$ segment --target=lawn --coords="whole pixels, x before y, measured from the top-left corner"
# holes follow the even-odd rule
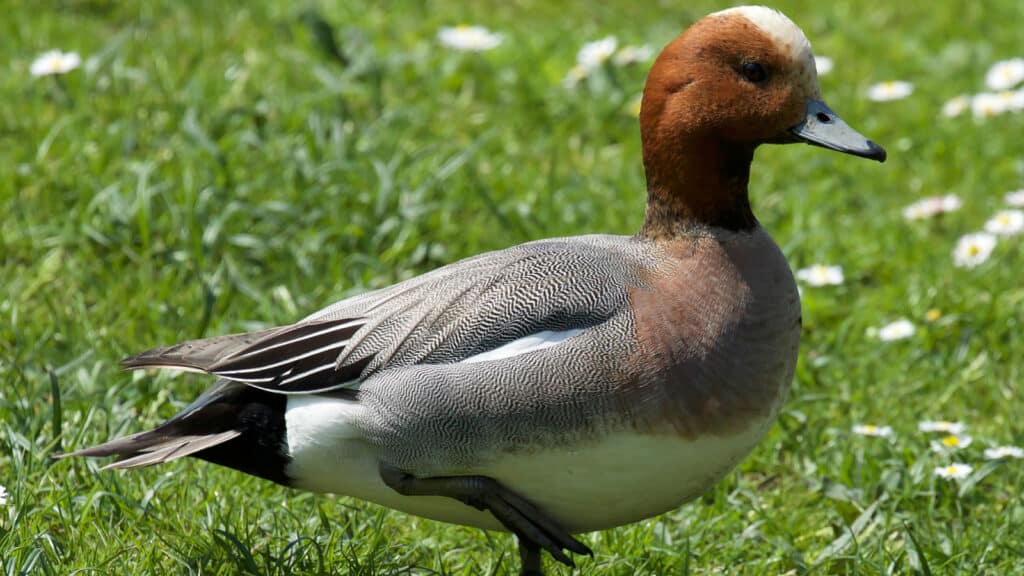
[[[203,377],[122,372],[116,361],[149,346],[290,322],[338,299],[400,280],[470,255],[544,237],[600,232],[632,234],[642,220],[645,193],[635,108],[649,62],[623,67],[608,62],[571,88],[564,82],[583,43],[614,34],[621,45],[662,46],[701,14],[725,7],[720,3],[664,1],[640,10],[635,2],[348,2],[12,1],[0,21],[0,481],[0,573],[14,574],[515,574],[519,561],[511,537],[414,518],[345,497],[308,495],[194,460],[132,472],[100,472],[101,461],[53,461],[50,455],[152,426],[184,406],[210,382]],[[988,260],[972,267],[957,266],[952,253],[962,235],[977,232],[1006,204],[1004,194],[1024,187],[1024,113],[942,115],[944,103],[958,95],[982,92],[990,65],[1023,54],[1024,5],[1019,1],[917,3],[788,0],[777,3],[835,65],[821,80],[823,96],[851,125],[889,149],[884,166],[806,146],[764,147],[757,153],[750,186],[755,212],[798,270],[818,263],[843,267],[842,284],[802,283],[805,336],[791,398],[771,434],[740,467],[701,499],[655,519],[582,537],[597,553],[578,562],[581,574],[1024,574],[1024,460],[986,460],[985,448],[1024,444],[1024,236],[1000,236]],[[498,48],[476,54],[440,46],[440,26],[481,23],[504,36]],[[32,77],[31,62],[50,48],[81,53],[82,66],[63,75]],[[944,435],[917,430],[928,419],[963,422],[971,445],[932,450]],[[952,194],[961,199],[959,210],[908,220],[902,209],[921,198]],[[868,99],[869,86],[891,79],[914,83],[912,95],[887,102]],[[915,326],[908,338],[889,340],[881,327],[904,318]],[[958,462],[974,468],[963,480],[941,478],[934,470]],[[888,436],[857,434],[862,424],[891,427]],[[548,561],[551,574],[573,573]]]

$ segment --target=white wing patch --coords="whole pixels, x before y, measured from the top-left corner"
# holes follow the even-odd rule
[[[563,331],[542,331],[507,343],[494,349],[466,358],[459,363],[471,363],[495,360],[512,357],[527,353],[552,347],[582,332],[584,329],[572,329]]]

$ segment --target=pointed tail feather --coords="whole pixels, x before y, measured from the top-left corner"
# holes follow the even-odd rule
[[[203,435],[175,436],[156,429],[73,452],[54,456],[60,459],[70,457],[98,457],[118,455],[122,458],[105,466],[100,470],[144,467],[175,460],[224,443],[241,435],[241,431],[233,430]]]
[[[171,419],[153,429],[54,457],[61,459],[71,457],[99,457],[118,456],[118,460],[104,467],[108,469],[144,467],[171,461],[187,456],[192,456],[261,477],[285,485],[290,483],[285,469],[290,461],[286,445],[285,396],[264,391],[241,384],[222,380]]]
[[[194,456],[287,485],[289,481],[285,470],[290,459],[286,444],[286,426],[284,417],[287,401],[284,393],[330,387],[338,381],[356,378],[369,360],[365,359],[340,371],[335,368],[337,357],[348,341],[364,324],[363,319],[342,319],[311,321],[259,331],[188,341],[173,346],[156,348],[122,360],[126,369],[171,368],[213,374],[223,378],[171,419],[154,429],[57,457],[81,456],[90,457],[115,456],[121,458],[105,468],[125,468],[142,467],[174,460],[186,456]]]
[[[240,431],[230,430],[216,434],[171,438],[147,448],[142,453],[132,457],[118,460],[103,467],[103,469],[122,469],[148,466],[178,459],[224,443],[241,435]]]
[[[97,445],[71,452],[53,455],[57,460],[71,457],[103,457],[135,453],[143,450],[158,441],[146,437],[154,437],[155,430],[150,430],[132,435],[120,438]]]

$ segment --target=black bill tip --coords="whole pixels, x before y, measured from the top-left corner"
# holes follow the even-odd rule
[[[867,158],[874,159],[881,163],[885,162],[887,158],[887,153],[885,149],[871,140],[868,140],[867,143],[871,151],[868,155],[864,156]]]

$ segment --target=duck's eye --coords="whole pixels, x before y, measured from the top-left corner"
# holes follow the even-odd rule
[[[745,79],[753,83],[760,83],[766,80],[768,75],[765,69],[761,64],[754,62],[747,62],[742,65],[741,71]]]

